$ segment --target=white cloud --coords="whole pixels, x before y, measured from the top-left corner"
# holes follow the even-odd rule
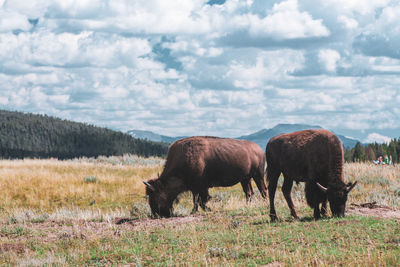
[[[322,37],[329,36],[330,32],[323,24],[321,19],[314,20],[310,14],[306,12],[300,12],[298,8],[298,0],[288,0],[283,2],[278,3],[273,6],[272,13],[261,19],[256,15],[249,15],[250,25],[250,33],[255,36],[260,35],[268,35],[278,39],[287,39],[313,37]]]
[[[287,0],[265,1],[227,1],[222,5],[207,5],[205,0],[184,1],[142,0],[134,1],[70,0],[0,1],[0,108],[48,114],[123,130],[135,128],[148,129],[171,135],[206,134],[237,136],[282,122],[318,124],[326,127],[364,130],[368,132],[393,128],[400,123],[399,73],[400,69],[399,37],[400,29],[400,6],[398,1],[361,1],[329,0],[324,2]]]
[[[248,89],[257,88],[264,88],[268,83],[268,81],[277,81],[288,78],[288,74],[289,74],[302,67],[302,63],[304,62],[303,52],[291,50],[280,50],[282,51],[266,52],[262,52],[257,55],[256,61],[249,64],[241,63],[234,61],[230,66],[230,70],[226,73],[226,78],[232,80],[235,87]]]
[[[352,29],[356,29],[358,27],[358,23],[357,20],[348,17],[343,15],[341,15],[338,17],[338,21],[344,25],[347,28],[351,30]]]
[[[3,10],[0,9],[0,32],[6,32],[16,30],[26,31],[30,29],[31,27],[30,23],[28,21],[27,17],[21,14],[14,12],[7,12]]]
[[[392,1],[390,0],[371,0],[367,1],[361,0],[325,0],[322,5],[329,9],[330,12],[335,11],[344,14],[355,14],[366,15],[370,14],[375,13],[376,9],[383,7],[387,5]]]
[[[332,72],[336,71],[337,63],[340,59],[340,55],[337,51],[330,49],[323,49],[319,51],[318,55],[320,63],[325,66],[326,70],[330,72]]]
[[[386,144],[390,143],[391,139],[392,138],[382,135],[381,135],[377,133],[372,133],[367,136],[367,137],[364,141],[364,143],[388,143]]]

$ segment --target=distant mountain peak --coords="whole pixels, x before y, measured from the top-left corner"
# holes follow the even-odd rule
[[[264,149],[269,139],[273,137],[282,133],[288,133],[302,130],[313,129],[322,129],[322,127],[317,125],[297,124],[282,123],[276,125],[272,128],[268,129],[262,129],[254,133],[248,135],[244,135],[236,138],[242,140],[248,140],[256,143]],[[184,136],[176,137],[171,137],[158,134],[148,131],[132,130],[127,132],[137,138],[146,139],[153,141],[159,141],[164,142],[171,143],[179,139],[185,138]],[[345,147],[354,147],[358,140],[352,138],[348,138],[342,135],[337,135],[342,142]]]
[[[291,124],[286,123],[282,124],[278,124],[271,129],[285,129],[289,130],[298,131],[298,129],[322,129],[322,127],[317,125],[298,124]]]

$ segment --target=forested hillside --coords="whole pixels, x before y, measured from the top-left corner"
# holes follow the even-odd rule
[[[162,156],[166,155],[168,148],[168,144],[137,139],[127,134],[91,125],[69,121],[43,115],[27,114],[19,112],[15,112],[0,110],[0,158],[47,157],[54,157],[62,159],[86,156],[87,157],[95,157],[101,155],[120,155],[128,153],[144,156]]]

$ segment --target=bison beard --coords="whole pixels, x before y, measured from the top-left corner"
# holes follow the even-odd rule
[[[305,190],[306,198],[308,205],[314,209],[314,215],[315,219],[319,219],[321,213],[326,216],[326,209],[327,201],[329,201],[331,211],[334,216],[344,216],[347,196],[356,183],[350,183],[346,185],[344,181],[343,166],[344,162],[342,145],[339,139],[332,133],[326,130],[305,130],[276,136],[269,141],[266,148],[267,168],[267,179],[269,183],[268,187],[270,204],[270,215],[272,222],[277,218],[274,203],[274,198],[278,179],[281,173],[283,173],[284,179],[282,190],[293,217],[298,218],[291,196],[291,192],[293,181],[306,183]],[[322,202],[322,207],[320,211],[319,206]]]
[[[154,216],[168,217],[172,216],[172,209],[173,203],[179,194],[185,191],[191,191],[193,195],[193,201],[194,205],[193,212],[197,211],[199,206],[204,210],[209,210],[206,204],[210,197],[208,189],[212,187],[223,186],[231,186],[240,182],[245,193],[247,201],[251,198],[254,193],[251,184],[252,177],[265,200],[267,196],[267,189],[265,185],[264,178],[265,155],[261,148],[256,144],[250,141],[225,138],[209,137],[191,137],[176,141],[170,146],[164,168],[162,174],[157,178],[143,183],[146,185],[146,193],[149,198],[149,205]]]

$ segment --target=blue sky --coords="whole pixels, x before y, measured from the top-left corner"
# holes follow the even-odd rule
[[[46,114],[125,131],[131,129],[149,130],[167,135],[213,135],[235,137],[272,127],[279,123],[303,123],[321,126],[364,141],[383,141],[390,137],[400,137],[400,1],[380,0],[271,1],[257,0],[238,1],[234,0],[177,0],[173,1],[157,0],[72,0],[36,1],[0,0],[0,109]]]

